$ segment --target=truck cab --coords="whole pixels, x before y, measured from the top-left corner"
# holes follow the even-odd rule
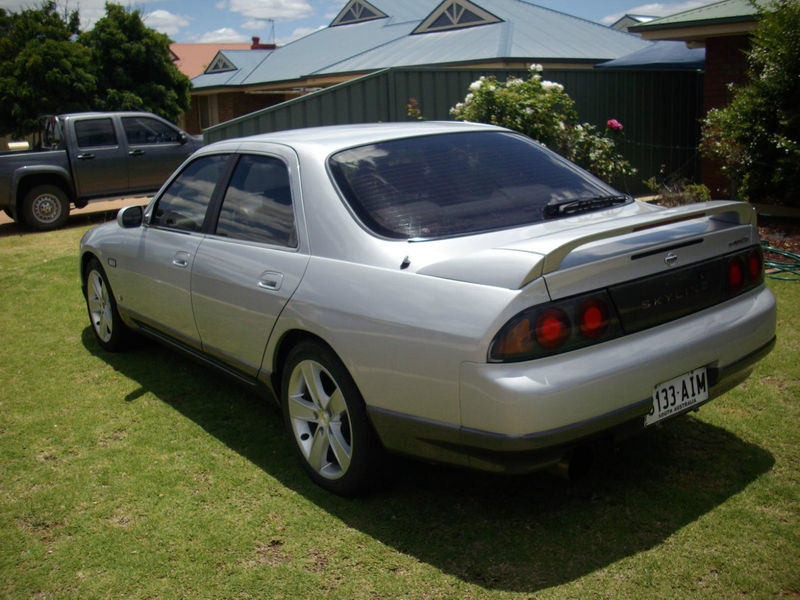
[[[34,151],[0,155],[0,205],[11,217],[39,230],[55,229],[65,224],[71,204],[79,208],[96,199],[148,194],[155,192],[180,163],[202,145],[201,139],[187,134],[168,121],[154,114],[139,112],[91,112],[44,117]]]

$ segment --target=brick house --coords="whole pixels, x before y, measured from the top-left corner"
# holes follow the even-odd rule
[[[755,28],[759,17],[757,9],[747,0],[725,0],[630,27],[631,32],[639,34],[646,40],[667,40],[682,41],[690,48],[705,48],[704,111],[725,106],[730,100],[729,84],[741,84],[747,80],[746,52],[750,49],[750,35]],[[702,182],[711,190],[712,198],[730,197],[730,184],[713,161],[704,158],[701,163]]]

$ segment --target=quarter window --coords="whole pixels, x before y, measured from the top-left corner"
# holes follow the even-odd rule
[[[117,146],[117,140],[112,121],[109,117],[108,118],[92,119],[77,121],[75,123],[75,130],[78,146],[82,148]]]
[[[223,200],[216,230],[218,235],[237,239],[290,247],[297,247],[288,169],[285,164],[277,158],[253,155],[243,155],[239,160]]]
[[[174,143],[180,142],[180,134],[177,130],[158,120],[148,117],[123,117],[122,121],[127,140],[129,145],[146,145],[151,144]]]
[[[188,165],[175,180],[173,180],[156,204],[151,221],[151,225],[189,231],[201,231],[207,208],[228,156],[222,155],[213,155],[199,158]]]

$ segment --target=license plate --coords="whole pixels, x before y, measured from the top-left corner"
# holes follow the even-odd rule
[[[699,368],[653,387],[652,406],[650,412],[645,418],[645,427],[684,411],[692,406],[705,401],[709,398],[707,373],[705,368]]]

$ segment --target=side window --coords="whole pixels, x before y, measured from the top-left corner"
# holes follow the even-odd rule
[[[239,160],[224,197],[216,229],[218,235],[244,240],[296,248],[297,244],[288,169],[280,159],[270,157],[253,155],[243,155]]]
[[[190,231],[201,231],[206,211],[217,182],[227,159],[228,155],[213,155],[199,158],[188,165],[171,183],[156,203],[150,223],[152,225]]]
[[[158,120],[148,117],[135,116],[137,117],[123,117],[122,121],[127,140],[129,145],[140,145],[170,143],[177,143],[181,140],[179,131],[168,125]]]
[[[76,121],[74,124],[78,147],[83,148],[88,148],[108,146],[117,146],[117,140],[112,121],[110,118],[101,118],[97,119],[92,119]]]

